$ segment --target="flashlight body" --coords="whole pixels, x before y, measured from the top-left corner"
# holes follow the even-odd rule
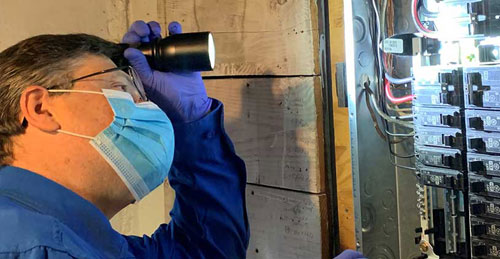
[[[212,71],[214,67],[214,63],[215,55],[212,34],[209,32],[201,32],[197,33],[184,33],[174,35],[148,43],[142,43],[137,47],[146,57],[151,67],[156,70],[167,72],[184,72],[207,71]]]

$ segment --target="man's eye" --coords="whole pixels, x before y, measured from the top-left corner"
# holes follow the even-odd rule
[[[118,89],[122,91],[126,91],[126,86],[124,85],[113,85],[112,88],[114,89]]]

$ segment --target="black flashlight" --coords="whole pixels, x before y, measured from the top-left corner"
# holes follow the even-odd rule
[[[201,32],[197,33],[185,33],[172,35],[161,39],[156,39],[149,43],[142,43],[138,45],[130,45],[140,50],[146,57],[150,66],[156,70],[167,72],[184,72],[207,71],[213,71],[215,63],[215,46],[212,34],[209,32]]]

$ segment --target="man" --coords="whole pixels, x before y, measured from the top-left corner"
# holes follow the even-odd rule
[[[246,175],[244,163],[235,153],[232,143],[224,131],[222,105],[219,101],[208,98],[199,73],[165,73],[151,70],[144,56],[137,49],[129,48],[125,52],[115,44],[90,35],[77,34],[73,35],[42,35],[27,39],[0,53],[0,208],[0,258],[245,258],[249,235],[245,204],[245,185]],[[113,230],[108,220],[129,204],[141,199],[164,181],[167,176],[177,194],[171,214],[172,221],[159,227],[151,237],[123,236]],[[159,23],[138,21],[133,24],[122,40],[126,43],[137,43],[161,36]],[[169,27],[170,34],[181,33],[180,24],[172,23]],[[346,258],[355,258],[358,254],[351,251]],[[124,66],[123,55],[132,67]]]
[[[199,73],[174,74],[152,71],[141,53],[135,49],[126,49],[125,56],[137,71],[128,68],[116,69],[123,51],[116,45],[93,36],[80,34],[76,35],[42,35],[25,40],[0,53],[0,157],[3,166],[0,170],[0,258],[244,258],[249,236],[245,204],[245,185],[246,175],[244,163],[236,155],[233,147],[223,128],[222,104],[216,100],[208,98]],[[113,230],[108,219],[129,204],[140,199],[163,182],[167,174],[176,194],[171,223],[160,226],[151,237],[123,236]],[[160,26],[156,23],[135,22],[124,38],[125,43],[135,43],[160,36]],[[170,33],[181,33],[178,24],[172,24]]]

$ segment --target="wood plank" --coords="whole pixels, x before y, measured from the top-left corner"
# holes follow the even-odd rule
[[[326,206],[326,195],[322,194],[308,194],[297,192],[253,185],[247,186],[247,207],[250,226],[251,236],[249,247],[247,253],[247,258],[278,258],[282,259],[293,258],[306,258],[310,259],[319,258],[326,258],[328,249],[328,232],[322,223],[327,221],[327,215],[326,210],[322,209]]]
[[[248,182],[316,193],[324,192],[324,177],[321,169],[323,158],[322,151],[323,145],[321,133],[322,132],[321,85],[318,77],[223,79],[204,80],[209,95],[223,102],[225,106],[225,121],[226,129],[234,143],[237,152],[246,162],[248,174]]]
[[[335,149],[336,169],[339,227],[340,244],[341,250],[348,249],[355,249],[354,220],[354,211],[352,185],[351,168],[350,142],[348,108],[339,108],[335,89],[336,89],[335,81],[333,81],[333,95],[335,142]],[[331,0],[329,6],[330,19],[331,59],[333,72],[332,77],[335,78],[335,68],[334,63],[345,61],[344,50],[344,35],[343,12],[343,0]]]
[[[128,12],[127,12],[129,27],[131,23],[137,20],[142,20],[146,22],[152,21],[156,21],[162,23],[158,15],[159,14],[158,9],[158,4],[159,0],[151,1],[153,0],[134,0],[128,2]],[[165,29],[164,25],[161,25],[163,30]]]
[[[119,41],[127,29],[126,8],[126,0],[119,0],[103,1],[99,0],[77,1],[54,0],[38,1],[32,0],[28,1],[8,0],[2,0],[0,4],[0,28],[2,28],[0,40],[0,49],[2,50],[26,38],[41,34],[87,33],[99,36],[112,41]],[[55,10],[59,10],[55,16]]]
[[[168,21],[178,21],[182,23],[185,32],[202,31],[213,31],[217,50],[217,63],[215,71],[205,74],[212,75],[319,75],[318,58],[318,45],[317,8],[315,0],[296,0],[292,1],[282,0],[229,0],[207,1],[185,0],[162,0],[165,4],[165,14]]]

